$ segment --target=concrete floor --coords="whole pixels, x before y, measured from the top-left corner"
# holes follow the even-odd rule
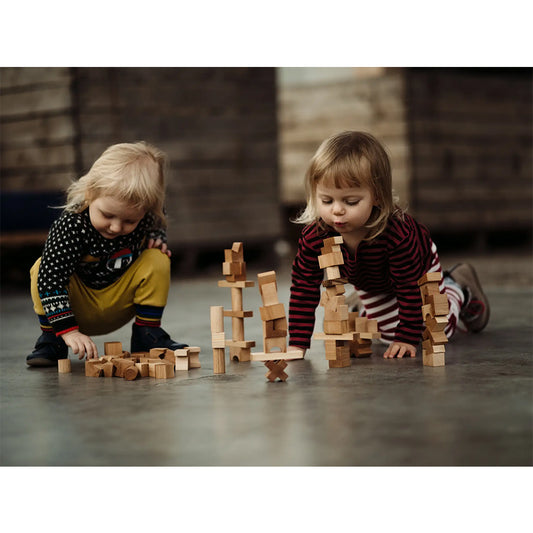
[[[4,292],[1,299],[1,434],[1,466],[240,466],[399,466],[532,465],[532,396],[533,288],[499,283],[485,287],[492,305],[492,318],[488,328],[480,335],[458,334],[447,347],[445,368],[423,367],[420,354],[415,359],[383,360],[383,346],[375,345],[372,358],[353,360],[350,369],[328,369],[322,342],[315,341],[305,360],[290,362],[287,382],[268,383],[263,364],[226,362],[226,375],[214,375],[210,341],[209,306],[216,305],[230,306],[230,290],[217,287],[218,274],[173,282],[163,325],[173,337],[201,347],[201,369],[178,373],[175,379],[161,380],[146,378],[131,382],[116,378],[100,379],[84,377],[83,363],[71,355],[74,373],[60,376],[55,369],[27,368],[24,356],[30,352],[39,333],[28,293]],[[258,341],[255,351],[262,351],[259,290],[255,287],[244,291],[244,308],[254,310],[254,317],[245,321],[246,338]],[[121,340],[129,350],[129,325],[113,334],[95,338],[101,351],[106,340]],[[278,274],[280,300],[287,304],[289,281],[287,272]]]

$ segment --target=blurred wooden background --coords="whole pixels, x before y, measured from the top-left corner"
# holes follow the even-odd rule
[[[42,247],[50,222],[59,213],[46,207],[60,203],[65,186],[85,172],[109,144],[145,139],[163,149],[170,158],[167,207],[170,219],[169,242],[183,256],[194,256],[206,250],[220,250],[238,239],[249,246],[271,250],[275,243],[286,239],[293,246],[299,228],[287,222],[304,204],[303,177],[308,161],[324,137],[345,129],[369,130],[384,143],[392,159],[395,190],[402,202],[435,234],[455,240],[469,234],[469,245],[487,249],[495,238],[531,241],[532,217],[532,69],[367,68],[64,68],[0,68],[1,241],[3,254],[32,243]]]

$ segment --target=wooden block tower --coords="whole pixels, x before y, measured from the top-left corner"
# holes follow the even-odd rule
[[[287,352],[286,338],[287,334],[287,320],[283,303],[279,303],[277,289],[276,274],[273,270],[258,274],[258,285],[263,304],[260,308],[260,313],[263,324],[263,336],[264,352],[251,354],[252,361],[262,361],[269,370],[266,375],[267,379],[272,382],[278,379],[285,382],[288,377],[285,371],[287,359],[298,359],[303,357],[303,352],[293,351]]]
[[[313,339],[324,340],[326,355],[330,368],[340,368],[350,366],[350,351],[354,352],[357,358],[370,355],[372,338],[377,338],[381,335],[377,332],[377,322],[363,318],[359,318],[357,313],[349,313],[345,298],[345,285],[348,281],[340,276],[339,266],[344,263],[341,247],[344,239],[340,236],[335,236],[324,240],[319,259],[319,265],[324,271],[324,279],[322,283],[325,289],[321,296],[321,304],[324,308],[324,332],[315,334]]]
[[[444,330],[448,323],[447,317],[449,306],[446,295],[440,293],[439,286],[442,276],[440,272],[427,272],[418,282],[422,298],[422,315],[426,328],[423,334],[422,350],[424,366],[445,366],[445,345],[448,341]]]
[[[229,349],[231,359],[236,359],[240,361],[250,361],[250,351],[251,347],[255,346],[255,341],[246,341],[244,338],[244,318],[253,316],[253,311],[243,311],[243,288],[254,286],[254,281],[246,281],[246,265],[243,254],[243,242],[234,242],[231,249],[225,249],[225,260],[223,264],[223,272],[225,279],[218,282],[219,287],[231,288],[231,293],[232,309],[223,311],[225,317],[231,317],[232,323],[232,339],[225,342]]]

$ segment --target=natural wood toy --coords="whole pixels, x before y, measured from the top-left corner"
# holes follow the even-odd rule
[[[214,374],[225,374],[225,346],[226,346],[224,330],[224,310],[223,306],[211,306],[210,311],[211,334],[212,338],[213,360]]]
[[[243,242],[234,242],[231,249],[225,249],[225,261],[223,264],[223,272],[225,279],[218,282],[219,287],[231,288],[231,293],[232,309],[224,311],[224,317],[231,317],[232,323],[232,340],[225,340],[230,352],[230,358],[242,361],[250,361],[250,353],[251,347],[255,346],[255,341],[246,341],[244,338],[244,318],[253,317],[253,311],[243,311],[243,289],[254,286],[254,281],[246,281],[246,263],[244,262],[243,247]]]
[[[351,351],[357,357],[370,356],[372,339],[380,337],[377,327],[377,321],[368,319],[364,317],[359,318],[357,313],[350,313],[345,300],[345,289],[346,279],[340,277],[340,265],[344,264],[341,246],[343,242],[342,236],[336,236],[324,240],[319,259],[319,265],[324,271],[325,280],[321,283],[325,289],[322,293],[320,303],[324,308],[324,332],[314,334],[313,339],[324,340],[326,356],[330,368],[339,368],[351,366],[350,355]]]
[[[449,306],[446,295],[440,293],[439,285],[443,275],[439,272],[427,272],[418,282],[422,298],[422,315],[426,328],[423,333],[422,352],[424,366],[445,366],[445,345],[448,341],[444,330],[448,323],[447,317]]]
[[[269,370],[266,375],[267,379],[272,382],[277,380],[286,381],[288,375],[284,371],[287,366],[286,360],[290,360],[303,358],[303,352],[295,351],[287,352],[286,338],[287,334],[287,321],[284,306],[278,299],[276,276],[274,270],[258,274],[258,285],[263,305],[260,309],[260,313],[263,324],[263,340],[264,352],[252,353],[251,357],[252,361],[262,361]]]
[[[175,350],[173,353],[175,357],[175,370],[188,370],[194,368],[202,368],[199,359],[200,347],[186,347],[186,348]]]
[[[71,363],[70,359],[66,358],[64,359],[59,359],[58,362],[58,373],[71,373],[72,371]]]
[[[175,368],[178,350],[174,351],[164,348],[154,348],[148,352],[130,353],[122,350],[122,344],[118,342],[105,342],[104,347],[105,356],[85,361],[85,375],[89,377],[120,377],[128,381],[143,377],[152,377],[160,379],[167,379],[175,376]],[[198,347],[189,347],[190,355],[195,362],[189,368],[198,368],[200,364],[196,359],[200,351]]]

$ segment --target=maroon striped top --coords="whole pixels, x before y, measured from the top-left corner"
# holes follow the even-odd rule
[[[342,247],[344,262],[340,267],[341,276],[347,279],[355,288],[374,294],[389,294],[397,298],[399,310],[399,324],[395,332],[395,341],[418,345],[423,329],[421,310],[422,301],[417,281],[430,269],[432,256],[431,249],[432,240],[426,227],[416,222],[411,216],[404,214],[403,220],[391,216],[386,230],[371,242],[364,241],[360,243],[355,257],[351,256],[345,245]],[[314,224],[304,228],[299,239],[297,254],[293,263],[289,311],[289,323],[290,345],[309,348],[314,326],[316,308],[319,304],[323,272],[318,265],[318,258],[324,239],[339,234],[332,230],[325,233]]]

